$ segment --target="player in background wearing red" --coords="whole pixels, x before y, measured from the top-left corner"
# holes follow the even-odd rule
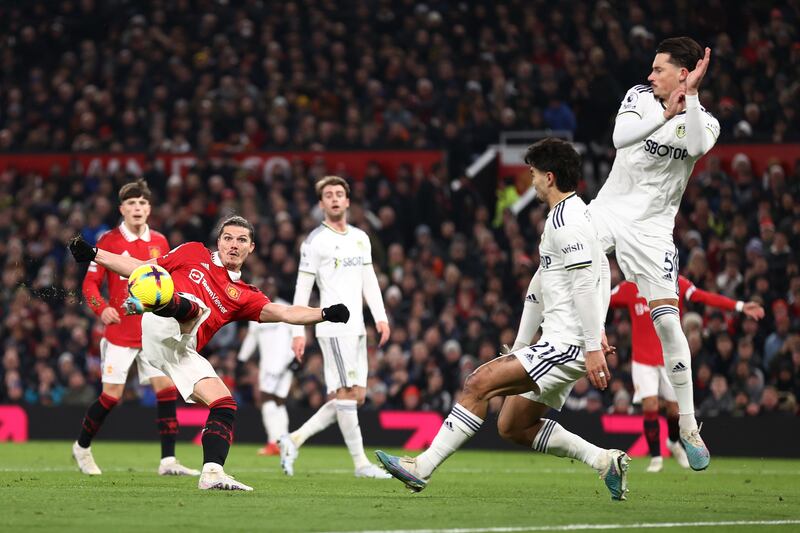
[[[142,355],[142,339],[141,316],[124,314],[121,307],[128,296],[127,279],[107,270],[93,261],[89,266],[82,289],[87,304],[106,327],[100,344],[102,371],[102,394],[86,411],[78,440],[73,444],[72,453],[82,473],[90,475],[100,475],[101,471],[93,459],[90,445],[110,411],[117,405],[122,395],[131,365],[136,361],[140,383],[152,385],[157,397],[157,424],[161,442],[161,459],[158,469],[159,475],[200,475],[199,471],[182,466],[175,457],[175,444],[179,426],[176,416],[177,390],[169,377],[148,363]],[[97,244],[108,251],[148,261],[169,251],[168,242],[162,234],[148,227],[147,221],[151,211],[151,191],[142,179],[122,186],[118,195],[123,221],[119,226],[103,234]],[[100,289],[107,282],[109,300],[104,299]]]
[[[636,285],[628,281],[623,281],[612,290],[610,304],[611,308],[627,308],[631,318],[632,366],[632,375],[634,386],[634,403],[641,402],[644,418],[644,434],[648,443],[651,460],[646,472],[659,472],[664,468],[660,450],[659,397],[665,401],[668,427],[667,447],[682,467],[689,468],[688,460],[679,438],[679,420],[677,399],[666,374],[661,345],[653,324],[646,298],[640,294]],[[687,278],[678,276],[680,310],[682,314],[685,302],[698,303],[728,311],[737,311],[757,320],[763,318],[764,310],[758,303],[738,301],[699,289]]]
[[[198,353],[218,330],[227,323],[246,320],[300,324],[315,324],[322,321],[347,322],[350,313],[345,305],[338,304],[322,309],[296,305],[289,306],[271,302],[259,289],[241,281],[241,269],[246,259],[255,249],[253,225],[240,216],[230,216],[219,224],[217,234],[217,252],[212,252],[199,242],[184,243],[159,258],[145,261],[93,247],[79,236],[70,241],[70,251],[78,262],[92,261],[122,276],[126,276],[145,263],[158,264],[170,273],[175,287],[173,299],[162,307],[141,317],[143,353],[149,362],[171,378],[185,401],[205,404],[210,410],[202,435],[203,467],[197,487],[203,490],[253,490],[224,472],[223,466],[232,442],[237,405],[230,392],[207,359]],[[126,302],[126,312],[141,314],[144,308],[138,299],[131,297]]]

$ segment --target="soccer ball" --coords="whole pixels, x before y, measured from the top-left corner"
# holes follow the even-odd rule
[[[133,271],[129,277],[128,282],[128,293],[140,301],[144,311],[153,311],[158,309],[167,303],[172,299],[174,292],[174,285],[172,277],[163,267],[153,264],[148,263],[140,266]]]

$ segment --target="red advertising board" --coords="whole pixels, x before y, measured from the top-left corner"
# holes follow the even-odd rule
[[[251,152],[234,154],[229,157],[259,173],[269,174],[277,168],[289,166],[293,160],[300,159],[307,164],[324,163],[326,171],[361,179],[369,163],[377,162],[384,174],[393,179],[400,165],[408,165],[413,169],[420,167],[427,172],[432,165],[443,162],[444,152],[431,150],[415,151],[358,151],[324,152],[299,151],[295,152]],[[121,167],[136,175],[144,167],[147,156],[143,153],[28,153],[24,154],[0,154],[0,173],[11,168],[23,172],[34,172],[47,177],[57,166],[63,174],[74,164],[78,163],[85,173],[93,173],[98,170],[114,171]],[[153,156],[156,165],[169,175],[174,174],[182,175],[199,160],[195,154],[157,154]],[[221,160],[223,156],[211,156],[209,160]]]

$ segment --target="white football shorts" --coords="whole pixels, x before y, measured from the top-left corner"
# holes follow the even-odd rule
[[[101,363],[102,371],[102,382],[112,384],[125,384],[131,365],[136,361],[140,385],[146,385],[150,383],[150,378],[157,377],[165,377],[164,373],[159,370],[142,357],[142,349],[116,345],[103,338],[100,342]]]
[[[511,352],[520,362],[535,384],[537,390],[519,395],[532,401],[539,402],[557,410],[561,409],[576,381],[586,375],[584,351],[582,347],[560,343],[543,337],[536,344]]]
[[[267,356],[262,354],[259,364],[259,386],[261,391],[265,393],[274,395],[280,398],[287,398],[291,386],[293,374],[288,368],[294,358],[292,351],[285,354],[277,354]]]
[[[341,388],[356,386],[366,387],[368,370],[366,336],[362,335],[358,336],[328,337],[318,337],[317,339],[322,351],[324,363],[324,371],[327,390],[329,394]]]
[[[593,223],[602,246],[606,254],[615,251],[617,261],[626,279],[636,284],[640,292],[648,302],[660,299],[677,299],[679,291],[678,286],[678,253],[671,234],[647,233],[647,228],[642,228],[590,202],[589,207]]]
[[[677,398],[667,376],[664,365],[658,366],[647,365],[632,361],[632,378],[634,386],[634,391],[633,404],[639,404],[645,398],[657,396],[671,402],[677,402]]]
[[[197,331],[201,323],[209,316],[210,312],[200,300],[192,298],[200,303],[203,309],[203,313],[198,319],[189,333],[181,334],[179,323],[174,318],[158,316],[152,313],[145,313],[142,317],[142,334],[143,355],[150,364],[164,372],[167,376],[171,378],[182,397],[188,403],[194,403],[192,396],[195,384],[199,381],[206,378],[217,378],[218,376],[211,363],[197,352]]]

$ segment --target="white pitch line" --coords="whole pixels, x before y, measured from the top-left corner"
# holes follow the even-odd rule
[[[455,468],[446,468],[446,473],[455,474],[537,474],[584,475],[589,471],[585,468],[531,468],[527,469],[485,468]],[[786,476],[800,476],[800,469],[791,470],[757,469],[736,468],[732,469],[715,468],[696,475],[704,477],[720,475]],[[77,472],[77,467],[64,466],[62,467],[0,467],[0,473]],[[242,473],[264,473],[281,472],[277,464],[274,466],[233,468],[232,471]],[[333,469],[313,469],[305,470],[302,472],[311,475],[318,474],[352,474],[352,469],[343,468]],[[151,468],[129,467],[104,467],[103,472],[122,472],[145,473],[155,471]]]
[[[342,532],[329,532],[332,533],[513,533],[547,531],[585,531],[627,529],[653,529],[684,528],[756,526],[769,526],[796,525],[800,524],[800,520],[754,520],[752,521],[723,521],[689,522],[640,523],[628,524],[574,524],[543,526],[513,527],[463,528],[426,529],[404,530],[373,530]]]

